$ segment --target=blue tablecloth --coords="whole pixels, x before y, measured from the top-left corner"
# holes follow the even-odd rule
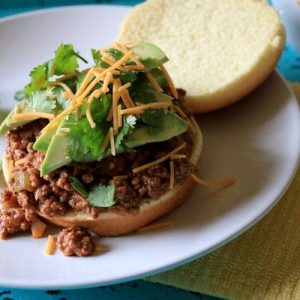
[[[158,284],[150,283],[139,280],[131,282],[104,287],[76,290],[56,291],[24,290],[4,288],[0,288],[0,300],[27,300],[31,299],[48,300],[75,300],[83,299],[87,300],[98,299],[106,300],[107,299],[112,300],[116,299],[133,300],[141,299],[146,300],[162,299],[167,300],[194,300],[198,299],[207,300],[217,299],[215,298]],[[63,5],[88,4],[111,4],[134,5],[144,1],[136,0],[109,0],[105,1],[97,0],[92,1],[88,0],[64,0],[60,1],[56,0],[0,0],[0,18],[10,15],[27,11],[48,7]],[[300,56],[291,47],[287,46],[278,65],[278,69],[288,81],[300,81]]]

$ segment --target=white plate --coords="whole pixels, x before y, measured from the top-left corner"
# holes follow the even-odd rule
[[[190,261],[213,250],[232,239],[258,221],[280,198],[294,174],[299,155],[299,112],[296,100],[278,73],[273,73],[267,81],[248,98],[228,109],[199,118],[204,136],[204,148],[200,171],[202,178],[217,179],[233,176],[238,177],[238,183],[227,190],[222,198],[213,198],[206,188],[197,187],[187,203],[166,218],[174,221],[176,227],[143,235],[101,239],[103,243],[111,247],[111,251],[103,255],[86,258],[65,258],[59,252],[49,258],[43,255],[46,239],[35,240],[27,236],[16,237],[0,242],[0,285],[31,288],[64,288],[103,285],[136,278],[166,270]],[[21,88],[28,80],[27,74],[32,67],[50,58],[57,45],[62,42],[72,42],[85,56],[91,47],[99,47],[110,43],[117,34],[119,24],[128,11],[127,7],[97,6],[80,6],[41,11],[5,19],[0,22],[0,108],[11,108],[14,104],[12,98],[15,90]],[[5,151],[3,138],[1,144],[1,152]]]

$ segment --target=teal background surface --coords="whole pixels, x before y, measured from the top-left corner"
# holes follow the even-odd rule
[[[139,299],[148,300],[158,300],[162,299],[167,300],[194,300],[198,299],[207,300],[218,300],[216,298],[171,287],[147,282],[141,280],[137,280],[131,282],[103,287],[85,289],[61,291],[27,290],[13,289],[2,287],[0,289],[0,300],[29,300],[33,299],[46,300],[93,300],[91,299],[114,300],[120,299],[129,300],[135,300]],[[0,18],[16,14],[34,10],[58,6],[71,5],[98,4],[123,5],[134,5],[144,1],[134,0],[111,0],[106,1],[96,0],[92,1],[88,0],[64,0],[60,1],[52,0],[0,0]],[[300,54],[295,52],[288,44],[277,66],[279,70],[286,79],[290,81],[300,81]],[[0,42],[0,56],[1,54],[1,40]]]

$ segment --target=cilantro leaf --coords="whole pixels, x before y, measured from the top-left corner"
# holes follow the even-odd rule
[[[91,105],[91,114],[93,118],[93,119],[97,124],[101,124],[106,121],[106,118],[108,114],[112,103],[111,96],[110,94],[102,94],[100,98],[98,99],[94,99],[94,100]]]
[[[78,56],[74,49],[73,45],[69,44],[62,44],[56,49],[54,58],[51,62],[50,65],[50,76],[55,75],[60,76],[58,75],[63,75],[67,74],[71,72],[75,72],[78,67],[78,63],[77,60]]]
[[[158,83],[161,87],[165,87],[168,86],[168,82],[167,80],[160,69],[156,68],[152,70],[151,69],[151,73],[154,77]]]
[[[112,48],[106,51],[106,52],[116,60],[120,60],[123,56],[123,53],[119,50],[115,48]]]
[[[49,89],[45,90],[39,90],[31,93],[29,97],[26,100],[26,102],[30,108],[31,108],[35,111],[49,113],[54,113],[56,106],[55,95],[53,98],[53,91],[52,89]]]
[[[25,100],[23,99],[27,96],[26,95],[24,90],[19,90],[18,92],[17,90],[14,96],[14,99],[19,102],[20,101]]]
[[[137,72],[135,71],[130,70],[125,72],[123,71],[121,71],[119,75],[116,77],[120,78],[122,84],[124,84],[128,82],[132,83],[132,82],[136,81],[138,77],[137,76]]]
[[[25,91],[26,95],[28,95],[32,92],[37,91],[37,90],[46,88],[48,84],[48,63],[44,63],[36,67],[30,72],[29,76],[31,77],[31,81],[29,84],[25,86]]]
[[[153,133],[153,135],[157,133],[163,128],[164,128],[164,118],[166,111],[165,109],[148,109],[144,111],[145,112],[141,115],[141,119],[147,126],[148,124],[148,133],[152,135]]]
[[[74,161],[86,161],[87,159],[94,160],[98,160],[101,156],[103,151],[101,146],[107,134],[108,127],[105,123],[92,129],[89,123],[85,116],[75,115],[77,116],[71,115],[69,117],[70,119],[68,127],[70,128],[70,138],[68,144],[67,151],[70,158]]]
[[[88,192],[85,186],[75,177],[71,176],[71,185],[75,191],[76,191],[83,196],[86,197],[88,196]]]
[[[107,68],[109,67],[109,64],[105,63],[102,59],[102,56],[99,50],[95,49],[91,49],[91,51],[94,62],[96,66],[96,67]]]
[[[77,91],[81,85],[86,75],[85,73],[82,72],[80,73],[77,74],[76,91]]]
[[[53,90],[53,94],[55,95],[57,104],[57,108],[59,112],[64,110],[68,108],[70,104],[70,101],[66,98],[65,98],[64,94],[65,90],[61,87],[55,87]]]
[[[98,207],[110,207],[114,205],[115,203],[114,197],[115,191],[115,186],[112,184],[107,186],[103,185],[95,186],[89,194],[88,197],[88,201],[91,206]]]
[[[120,131],[116,137],[115,143],[115,147],[117,152],[121,152],[123,150],[124,146],[124,144],[122,147],[122,143],[124,139],[135,127],[137,119],[135,116],[131,115],[130,115],[125,118],[124,123]]]

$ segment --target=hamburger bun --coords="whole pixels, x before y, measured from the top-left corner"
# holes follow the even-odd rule
[[[248,94],[265,80],[274,69],[284,47],[285,39],[285,32],[278,13],[264,1],[245,0],[149,0],[144,3],[133,8],[122,24],[118,38],[119,41],[136,40],[143,40],[155,43],[169,56],[170,60],[166,66],[176,86],[187,91],[186,104],[193,112],[197,113],[213,111],[234,103]]]
[[[182,185],[175,186],[175,188],[167,192],[158,199],[142,204],[139,211],[136,213],[117,213],[110,211],[100,213],[97,218],[94,218],[89,214],[81,212],[70,211],[65,215],[59,215],[51,217],[45,215],[38,211],[37,212],[39,215],[51,223],[64,227],[75,226],[81,226],[89,229],[101,236],[115,236],[124,234],[135,231],[140,228],[171,211],[187,200],[189,194],[194,184],[193,180],[190,176]],[[193,164],[197,165],[199,161],[202,148],[202,135],[199,127],[195,126],[196,131],[190,136],[193,144],[192,147],[192,151],[190,160]],[[9,169],[9,162],[6,156],[3,157],[3,171],[5,180],[7,185],[12,172]]]

